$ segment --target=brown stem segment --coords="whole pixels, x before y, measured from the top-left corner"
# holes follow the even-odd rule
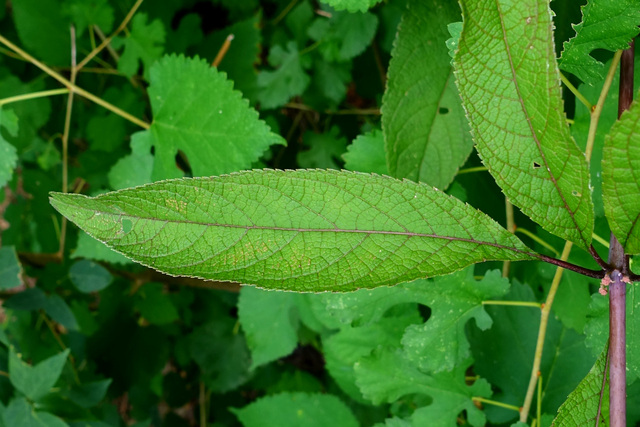
[[[610,240],[609,263],[614,270],[609,275],[611,282],[609,287],[610,303],[609,317],[610,325],[610,349],[609,370],[610,392],[610,427],[626,427],[626,282],[625,275],[629,275],[628,266],[628,257],[624,254],[624,249],[612,232]],[[620,64],[620,76],[618,118],[629,107],[633,98],[634,62],[634,44],[632,40],[629,48],[622,53]]]

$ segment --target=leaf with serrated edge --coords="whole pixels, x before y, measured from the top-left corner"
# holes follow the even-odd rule
[[[91,235],[138,262],[172,275],[200,277],[207,279],[236,281],[268,288],[303,291],[353,290],[357,288],[396,284],[421,277],[445,274],[484,260],[530,260],[536,257],[522,242],[480,211],[428,186],[381,176],[349,172],[307,170],[291,171],[262,170],[238,173],[219,177],[168,180],[140,187],[108,193],[92,198],[79,195],[52,193],[51,202],[56,209]]]
[[[605,348],[587,375],[567,398],[558,411],[558,415],[553,422],[553,427],[569,427],[587,425],[595,425],[598,408],[601,401],[602,405],[601,417],[600,421],[604,423],[608,420],[609,404],[609,390],[608,381],[604,382],[605,389],[602,392],[603,379],[607,362],[607,348]]]
[[[602,172],[603,180],[603,200],[605,213],[612,231],[624,248],[627,254],[640,254],[640,228],[637,224],[640,220],[640,201],[637,196],[640,192],[640,103],[634,102],[629,110],[625,111],[619,120],[614,125],[606,138],[603,150]]]
[[[640,4],[635,0],[588,0],[586,5],[581,7],[583,17],[582,22],[574,26],[576,35],[564,43],[562,53],[557,63],[561,69],[572,73],[588,84],[593,85],[597,84],[600,79],[604,78],[606,68],[603,63],[590,56],[591,52],[597,49],[605,49],[613,52],[619,49],[625,49],[630,41],[638,34],[638,25],[640,25]]]
[[[586,159],[571,137],[563,110],[559,78],[553,46],[551,13],[547,0],[490,1],[486,0],[465,0],[461,2],[463,10],[464,25],[455,62],[457,82],[481,158],[510,201],[547,230],[584,248],[590,247],[594,219]]]
[[[388,72],[389,78],[382,105],[382,121],[389,171],[392,176],[424,182],[441,189],[447,188],[464,162],[472,151],[473,143],[454,81],[451,60],[445,43],[450,37],[446,24],[460,19],[460,10],[456,3],[436,0],[415,0],[410,2],[403,16],[393,50]]]

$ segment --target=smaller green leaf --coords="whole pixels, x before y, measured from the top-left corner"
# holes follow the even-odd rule
[[[452,38],[447,39],[445,43],[449,51],[449,56],[453,59],[458,48],[460,38],[463,26],[463,22],[454,22],[447,25],[447,29]]]
[[[5,302],[4,307],[15,310],[24,310],[28,311],[43,310],[55,321],[59,323],[68,329],[77,330],[78,326],[72,311],[64,300],[58,294],[47,295],[39,288],[27,288],[27,289],[14,295]]]
[[[345,162],[345,169],[368,173],[376,173],[382,175],[389,175],[386,163],[386,154],[384,148],[384,140],[382,131],[375,129],[365,134],[358,136],[347,148],[347,152],[342,155]]]
[[[211,321],[195,329],[187,338],[188,346],[191,356],[200,368],[203,381],[209,390],[218,393],[223,393],[236,388],[248,380],[250,375],[250,354],[243,334],[234,333],[237,321],[228,317],[221,317],[215,321]]]
[[[594,425],[599,421],[605,425],[607,424],[609,409],[609,381],[605,377],[608,350],[606,347],[600,355],[587,375],[569,395],[566,400],[559,409],[556,417],[553,422],[553,427],[566,427]],[[601,417],[597,422],[596,417],[601,403]],[[602,391],[603,383],[606,388]]]
[[[22,361],[20,356],[13,347],[10,347],[8,370],[9,370],[9,378],[13,386],[34,402],[47,394],[55,384],[60,376],[70,350],[68,349],[41,362],[34,366],[29,365]]]
[[[85,258],[97,261],[101,261],[116,264],[130,264],[131,260],[119,253],[111,249],[101,242],[92,238],[84,232],[80,232],[78,237],[77,246],[71,256],[72,259],[77,258]]]
[[[238,91],[233,90],[233,83],[226,78],[225,74],[211,67],[205,60],[172,55],[164,57],[152,67],[149,90],[154,119],[151,128],[143,134],[155,148],[155,154],[152,175],[153,180],[182,176],[184,172],[177,168],[175,158],[179,151],[184,153],[194,176],[210,176],[250,168],[252,163],[258,159],[270,145],[286,143],[282,137],[273,133]],[[141,147],[136,147],[136,157],[144,158],[147,141],[139,141]]]
[[[232,412],[239,418],[244,427],[324,427],[329,425],[333,427],[355,427],[359,425],[355,417],[348,407],[335,396],[327,394],[282,393],[277,395],[264,397],[251,404],[239,409],[231,408]]]
[[[327,4],[337,10],[347,10],[351,12],[365,12],[374,6],[382,0],[321,0],[321,2]]]
[[[640,192],[640,103],[634,102],[628,110],[624,112],[618,121],[614,124],[606,138],[603,150],[602,171],[602,186],[604,207],[605,213],[612,231],[622,245],[626,253],[631,255],[640,253],[640,227],[637,226],[640,221],[640,200],[637,196]]]
[[[114,20],[114,10],[107,0],[72,0],[66,7],[67,11],[71,16],[77,30],[77,37],[81,38],[85,30],[94,25],[99,27],[104,34],[108,34],[112,32]]]
[[[124,45],[124,51],[118,62],[118,70],[128,77],[131,77],[138,72],[139,67],[141,62],[144,68],[144,76],[148,81],[150,66],[161,57],[164,50],[165,30],[161,21],[156,19],[147,24],[147,14],[143,13],[137,13],[131,21],[131,30],[127,38],[117,38],[112,41],[112,45],[117,49]]]
[[[290,98],[302,94],[310,83],[310,79],[303,69],[309,65],[308,57],[300,57],[296,42],[290,40],[284,49],[278,45],[273,47],[269,53],[269,63],[278,69],[271,71],[261,71],[258,75],[257,80],[257,84],[259,88],[258,99],[263,109],[272,109],[283,105],[288,102]]]
[[[288,355],[296,348],[297,340],[298,319],[295,310],[297,294],[264,290],[246,286],[241,288],[238,304],[238,314],[239,320],[246,337],[247,343],[252,355],[252,361],[251,368],[254,369],[259,366]]]
[[[378,25],[378,17],[370,12],[362,13],[332,12],[330,19],[322,16],[315,20],[308,29],[308,33],[312,40],[319,42],[318,49],[326,61],[333,62],[342,62],[350,60],[362,53],[373,39]]]
[[[64,394],[76,404],[84,408],[90,408],[100,403],[105,396],[108,388],[112,381],[111,379],[107,379],[86,383],[72,388]]]
[[[68,427],[68,424],[56,416],[50,413],[42,411],[35,411],[33,406],[28,403],[24,397],[19,397],[11,400],[4,412],[3,419],[5,426],[10,427],[16,426],[25,427]]]
[[[71,281],[78,290],[84,293],[98,292],[110,285],[113,279],[109,271],[100,265],[89,260],[82,260],[73,264],[69,271],[69,276]]]
[[[2,129],[4,128],[9,135],[16,137],[18,133],[18,118],[13,110],[9,109],[4,109],[0,107],[0,187],[4,187],[11,179],[18,160],[16,148],[2,136]]]
[[[305,132],[303,136],[303,144],[310,148],[305,151],[298,152],[297,161],[301,168],[335,169],[339,169],[339,164],[336,162],[341,159],[341,155],[346,151],[346,139],[339,135],[340,130],[337,126],[333,126],[328,132],[322,133],[317,133],[310,131]]]
[[[636,0],[588,0],[586,4],[582,6],[582,21],[574,27],[576,35],[568,41],[564,42],[564,49],[558,61],[558,66],[562,69],[572,73],[586,83],[593,85],[603,78],[606,70],[603,63],[590,56],[591,52],[598,49],[605,49],[611,51],[627,48],[629,43],[639,32],[638,25],[640,25],[640,9]]]
[[[21,277],[22,269],[17,257],[17,256],[14,246],[5,246],[0,248],[0,289],[4,290],[14,288],[21,285],[22,281]]]
[[[179,316],[176,308],[168,294],[163,291],[163,285],[158,283],[147,283],[138,291],[135,306],[139,309],[141,314],[149,323],[158,325],[171,323],[177,320]]]

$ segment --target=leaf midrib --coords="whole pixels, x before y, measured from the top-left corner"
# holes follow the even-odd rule
[[[560,187],[559,187],[555,177],[548,164],[544,151],[542,150],[541,143],[536,134],[530,119],[530,117],[519,87],[518,78],[512,58],[510,45],[507,38],[506,27],[503,14],[498,0],[495,1],[501,25],[501,28],[509,65],[512,74],[514,87],[517,93],[519,105],[520,104],[531,134],[534,141],[542,158],[544,165],[555,188],[571,218],[576,230],[585,247],[590,246],[584,238],[579,225],[575,218],[573,210],[569,206]]]
[[[537,254],[523,250],[510,246],[503,245],[496,243],[451,236],[411,232],[396,231],[374,230],[343,229],[339,228],[311,228],[289,227],[246,225],[242,225],[195,221],[189,220],[177,220],[153,218],[149,218],[140,216],[123,214],[115,214],[111,212],[95,210],[90,210],[95,214],[118,217],[120,218],[124,217],[138,220],[155,221],[165,223],[186,224],[210,227],[217,227],[241,229],[249,231],[252,230],[263,230],[305,233],[309,232],[325,233],[382,235],[405,236],[409,237],[430,238],[469,243],[494,247],[500,249],[507,250],[529,256],[534,258],[538,258]]]

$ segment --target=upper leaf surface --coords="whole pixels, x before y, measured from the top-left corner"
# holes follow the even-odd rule
[[[466,0],[461,3],[463,8],[464,22],[456,64],[456,77],[480,156],[508,198],[526,214],[550,232],[586,248],[590,245],[594,219],[586,159],[571,137],[564,113],[551,31],[552,23],[548,2],[544,0],[506,1]]]
[[[625,111],[620,120],[615,123],[605,141],[605,145],[603,149],[602,172],[603,176],[602,188],[605,213],[612,231],[628,254],[640,254],[640,228],[638,223],[640,219],[640,201],[638,197],[640,190],[640,106],[639,102],[634,102],[629,110]]]
[[[487,260],[526,260],[535,258],[525,245],[483,213],[428,186],[384,177],[347,172],[303,170],[299,171],[253,171],[218,177],[164,181],[141,187],[109,193],[92,198],[75,195],[52,194],[52,203],[56,209],[94,237],[139,262],[170,274],[221,280],[230,280],[272,288],[301,291],[348,290],[394,284],[422,277],[449,273],[474,263]]]
[[[574,26],[576,33],[575,37],[564,43],[564,49],[558,62],[560,68],[574,74],[586,83],[593,85],[603,78],[606,70],[603,63],[590,56],[591,52],[597,49],[606,49],[612,51],[626,48],[631,40],[638,34],[640,22],[640,7],[637,0],[590,0],[582,7],[583,21]]]
[[[270,131],[267,125],[258,119],[258,115],[233,87],[223,74],[210,67],[206,61],[173,56],[163,57],[151,71],[151,82],[149,94],[155,119],[150,130],[155,148],[155,161],[152,174],[154,180],[180,176],[181,172],[175,167],[175,157],[179,149],[185,153],[194,175],[216,175],[250,167],[270,145],[283,143],[283,139]]]
[[[382,120],[389,170],[392,176],[425,182],[442,189],[447,187],[472,150],[473,144],[458,92],[455,86],[451,61],[445,41],[450,37],[447,26],[451,21],[460,20],[460,11],[455,2],[444,2],[437,0],[417,0],[411,2],[404,14],[395,43],[389,67],[387,88],[383,99]]]

